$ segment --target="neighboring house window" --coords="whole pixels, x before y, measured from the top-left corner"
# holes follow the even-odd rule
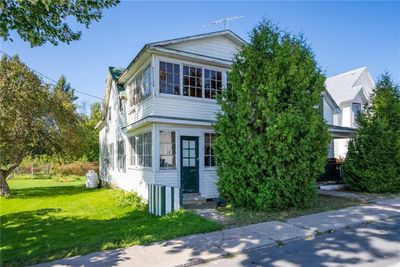
[[[183,66],[183,95],[185,96],[198,97],[202,98],[202,68]]]
[[[162,93],[178,95],[180,94],[180,65],[178,64],[169,63],[161,61],[160,62],[159,77],[159,81],[160,93]]]
[[[174,168],[176,165],[176,153],[175,136],[175,132],[173,131],[160,131],[160,168]]]
[[[204,80],[205,94],[205,98],[208,98],[215,99],[216,95],[220,94],[222,90],[222,73],[223,72],[204,69]]]
[[[152,139],[151,132],[146,132],[129,138],[130,143],[131,147],[131,151],[130,164],[134,166],[145,167],[151,167],[152,165]]]
[[[108,110],[108,120],[111,121],[111,107],[109,107]]]
[[[356,125],[356,120],[358,116],[361,112],[361,104],[359,103],[352,103],[352,110],[354,115],[353,118],[353,124]]]
[[[137,105],[137,104],[151,95],[151,67],[149,64],[147,67],[138,74],[134,78],[129,85],[130,99],[130,106]]]
[[[113,171],[114,167],[114,144],[112,143],[110,144],[109,145],[109,150],[108,148],[109,156],[109,166]]]
[[[212,148],[214,141],[215,134],[213,133],[205,133],[204,146],[205,144],[204,151],[205,155],[204,162],[205,166],[209,167],[217,165],[215,163],[215,158],[213,148]]]
[[[118,141],[117,146],[118,144],[117,150],[118,158],[117,156],[118,165],[118,169],[124,171],[125,171],[126,162],[125,153],[125,142],[123,139],[122,141]]]

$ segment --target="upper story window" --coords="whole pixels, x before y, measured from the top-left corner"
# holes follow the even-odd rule
[[[198,97],[202,98],[202,68],[183,66],[183,95],[185,96]]]
[[[222,91],[222,72],[218,71],[211,70],[205,69],[204,72],[204,80],[205,94],[205,98],[208,98],[215,99],[216,95],[220,94]]]
[[[141,101],[151,95],[151,66],[149,65],[145,68],[139,73],[136,76],[131,82],[129,85],[130,99],[130,106],[136,105]]]
[[[160,93],[162,93],[178,95],[180,94],[180,65],[178,64],[169,63],[161,61],[160,60],[159,79]]]
[[[175,132],[173,131],[160,131],[160,168],[175,168],[176,166],[176,157]]]

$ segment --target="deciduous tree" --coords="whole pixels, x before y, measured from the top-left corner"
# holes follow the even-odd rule
[[[103,9],[111,8],[119,3],[120,0],[35,0],[2,0],[0,3],[0,36],[6,40],[10,39],[10,31],[15,30],[23,40],[28,42],[33,46],[39,46],[49,42],[56,46],[60,42],[64,42],[69,43],[80,39],[81,35],[81,31],[73,31],[70,27],[71,18],[75,18],[77,24],[81,24],[88,28],[92,21],[99,21],[102,17],[102,13]]]
[[[75,111],[75,108],[67,96],[63,92],[50,90],[49,86],[43,83],[37,75],[33,72],[15,56],[12,58],[2,57],[0,63],[0,196],[9,195],[11,193],[6,180],[9,175],[21,162],[24,157],[30,155],[73,153],[78,149],[79,142],[78,127],[78,117]]]

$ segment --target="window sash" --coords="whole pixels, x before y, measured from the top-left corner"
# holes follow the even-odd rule
[[[207,167],[211,167],[216,166],[214,151],[212,147],[214,142],[215,134],[213,133],[205,133],[204,136],[204,165]]]
[[[151,95],[152,90],[151,86],[152,82],[151,69],[151,65],[148,65],[140,72],[134,77],[128,87],[129,88],[130,96],[130,106],[132,106],[136,105]]]
[[[180,95],[180,66],[181,65],[172,63],[161,61],[159,63],[159,92],[167,94]]]
[[[131,146],[131,157],[130,163],[132,166],[145,167],[152,167],[152,134],[151,130],[150,132],[147,132],[136,135],[129,138]]]
[[[207,69],[204,69],[204,84],[205,98],[208,98],[215,99],[217,95],[221,94],[222,90],[222,72],[220,71],[211,70]]]
[[[175,168],[176,166],[176,133],[173,131],[160,131],[160,167],[162,169]]]

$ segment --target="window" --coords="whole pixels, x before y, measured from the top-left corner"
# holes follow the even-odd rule
[[[151,167],[152,165],[152,139],[151,132],[148,132],[143,134],[144,144],[144,151],[143,155],[144,159],[144,167]]]
[[[122,112],[123,112],[124,99],[123,101],[123,99],[119,99],[119,111]]]
[[[159,79],[160,93],[162,93],[178,95],[180,94],[180,65],[178,64],[169,63],[160,61],[159,74]]]
[[[215,134],[211,133],[205,133],[205,137],[204,141],[205,149],[204,147],[205,158],[204,163],[206,167],[216,166],[215,161],[214,150],[213,152],[212,146],[214,142]]]
[[[205,94],[205,98],[208,98],[215,99],[216,95],[220,94],[222,90],[222,72],[218,71],[209,70],[205,69],[204,72],[204,78]]]
[[[111,107],[109,107],[108,110],[108,120],[111,121]]]
[[[361,112],[361,104],[359,103],[352,103],[352,110],[354,115],[353,118],[353,125],[356,126],[357,122],[356,120],[358,116]]]
[[[352,110],[355,115],[359,115],[357,114],[361,113],[361,104],[359,103],[352,103]]]
[[[151,132],[146,132],[129,138],[129,141],[131,146],[130,165],[134,166],[147,167],[152,167],[152,137]]]
[[[185,96],[198,97],[202,98],[202,68],[183,66],[183,95]]]
[[[131,136],[133,137],[129,137],[130,147],[131,145],[130,161],[130,165],[135,166],[137,165],[136,155],[137,153],[137,143],[136,141],[137,137],[135,136]]]
[[[117,149],[117,153],[118,157],[117,156],[118,165],[118,169],[123,171],[124,173],[125,171],[126,162],[125,155],[125,142],[123,139],[122,141],[118,141],[117,145],[118,145]]]
[[[160,168],[175,168],[176,166],[176,155],[175,136],[175,132],[171,131],[160,131]]]
[[[130,99],[130,106],[137,105],[137,104],[151,95],[151,67],[149,64],[145,69],[138,74],[136,76],[131,82],[129,85]]]
[[[109,150],[108,148],[109,158],[108,156],[109,160],[109,165],[108,165],[113,171],[114,167],[114,144],[112,143],[110,144],[109,145]]]

